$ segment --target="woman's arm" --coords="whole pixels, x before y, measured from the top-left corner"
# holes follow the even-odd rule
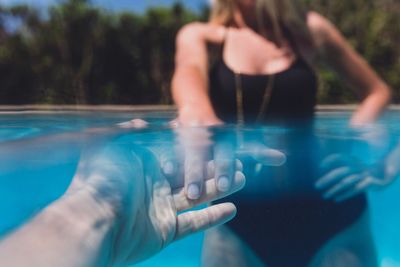
[[[208,93],[208,66],[207,41],[211,34],[215,38],[223,33],[221,28],[217,29],[209,25],[198,23],[193,23],[187,25],[181,29],[176,38],[176,46],[175,69],[172,82],[172,91],[174,100],[178,107],[179,117],[179,122],[184,125],[189,126],[207,126],[222,123],[217,117],[213,109]]]
[[[220,25],[196,23],[186,25],[179,31],[177,38],[176,65],[172,84],[173,96],[178,108],[179,115],[178,122],[183,126],[176,129],[182,149],[175,154],[182,155],[182,171],[186,194],[189,199],[198,199],[204,192],[203,187],[206,176],[207,163],[211,154],[215,162],[215,181],[217,189],[222,192],[226,192],[231,186],[234,177],[233,172],[235,165],[235,138],[228,138],[229,134],[220,136],[214,134],[206,127],[223,123],[215,114],[208,93],[208,62],[207,43],[222,44],[227,29]],[[270,153],[272,150],[260,145],[253,145],[246,148],[248,149],[241,154],[251,155],[268,165],[283,164],[284,160],[284,155],[280,153]]]
[[[221,124],[223,122],[216,116],[209,97],[208,88],[208,63],[207,42],[210,36],[215,38],[218,34],[214,27],[207,24],[197,23],[192,23],[183,27],[179,32],[176,39],[176,47],[175,70],[172,82],[172,92],[174,100],[178,107],[178,123],[182,126],[177,129],[179,141],[182,145],[182,150],[178,154],[186,155],[183,160],[184,164],[183,178],[185,182],[185,191],[189,199],[198,199],[203,193],[203,189],[205,178],[205,172],[209,155],[209,151],[211,151],[210,132],[204,127]],[[222,164],[230,167],[217,167],[218,173],[223,173],[220,175],[229,181],[221,184],[220,191],[229,188],[232,177],[231,168],[234,164],[232,153],[229,153],[230,157],[224,157],[224,162],[230,162]],[[218,163],[217,166],[222,165]]]
[[[314,12],[310,12],[308,18],[308,24],[313,36],[318,49],[321,53],[323,60],[338,73],[342,79],[350,85],[361,97],[362,101],[359,107],[351,119],[351,125],[355,126],[367,124],[373,122],[380,114],[389,102],[391,98],[391,91],[389,87],[376,73],[368,64],[350,45],[332,23],[322,16]]]

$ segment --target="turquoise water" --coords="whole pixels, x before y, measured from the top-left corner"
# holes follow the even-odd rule
[[[11,177],[0,176],[0,236],[27,219],[38,210],[61,195],[68,185],[75,170],[75,159],[73,155],[70,159],[52,164],[51,167],[45,169],[37,168],[33,164],[28,167],[21,166],[20,171]],[[89,127],[98,127],[107,126],[134,118],[145,118],[154,124],[162,124],[172,117],[172,113],[158,113],[93,113],[27,114],[19,114],[0,115],[0,143],[9,143],[16,140],[22,140],[49,134],[80,130]],[[400,267],[400,214],[397,210],[399,202],[400,190],[400,178],[395,183],[383,190],[369,193],[371,211],[372,215],[372,228],[375,239],[380,260],[382,267]],[[199,266],[202,234],[198,234],[171,245],[158,255],[147,261],[136,266],[142,267],[165,266],[179,266],[192,267]],[[349,117],[349,113],[320,113],[317,118],[316,129],[324,133],[329,132],[333,129],[337,132],[342,129]],[[387,115],[384,122],[389,126],[391,131],[399,136],[400,125],[396,120],[400,113],[393,112]]]

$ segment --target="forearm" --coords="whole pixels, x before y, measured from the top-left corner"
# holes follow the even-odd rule
[[[359,107],[353,115],[351,121],[351,126],[360,126],[372,123],[376,120],[389,103],[391,99],[391,93],[389,87],[384,84],[379,85],[369,94],[366,97],[361,103]]]
[[[78,193],[73,195],[67,196],[55,202],[45,209],[31,221],[4,239],[0,244],[0,266],[24,267],[29,266],[54,267],[101,267],[109,266],[110,257],[111,233],[113,222],[113,214],[105,207],[100,206],[93,198],[86,194]]]
[[[391,152],[387,158],[385,162],[385,178],[389,184],[391,182],[400,175],[400,163],[399,165],[400,157],[400,141],[399,141]]]
[[[191,117],[193,118],[205,116],[212,117],[216,117],[208,92],[208,87],[206,75],[199,69],[194,66],[184,66],[176,69],[172,83],[172,91],[174,100],[178,108],[179,114],[180,116]]]

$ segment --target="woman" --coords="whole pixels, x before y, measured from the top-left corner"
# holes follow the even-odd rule
[[[205,241],[204,262],[206,266],[375,266],[375,254],[368,227],[368,210],[364,195],[359,195],[341,203],[325,200],[311,189],[310,177],[313,171],[297,173],[298,169],[311,163],[312,159],[297,152],[306,149],[311,140],[308,134],[312,122],[317,88],[317,80],[313,69],[319,61],[329,66],[363,98],[361,104],[351,118],[351,125],[360,126],[373,122],[379,115],[390,99],[390,89],[350,46],[334,26],[322,16],[314,12],[307,12],[297,0],[214,0],[212,4],[212,13],[209,23],[191,23],[182,28],[177,37],[176,66],[172,84],[173,96],[179,111],[179,123],[184,126],[208,126],[221,124],[225,122],[252,123],[272,123],[287,127],[298,126],[293,134],[286,135],[278,148],[291,150],[286,169],[273,169],[280,182],[263,181],[262,186],[254,185],[259,188],[263,187],[268,194],[254,200],[240,199],[238,218],[228,227],[221,227],[208,233]],[[187,193],[200,192],[202,187],[193,189],[193,183],[187,183]],[[262,168],[259,175],[270,175],[271,169]],[[275,192],[274,198],[266,196]],[[307,188],[297,189],[305,184]]]

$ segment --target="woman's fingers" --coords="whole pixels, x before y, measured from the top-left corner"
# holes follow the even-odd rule
[[[249,156],[253,158],[258,162],[263,165],[270,166],[281,166],[286,163],[286,158],[285,154],[277,150],[269,148],[263,144],[259,143],[255,144],[247,145],[237,151],[237,155],[240,157],[247,156]]]
[[[177,227],[175,239],[176,240],[180,239],[188,235],[205,230],[212,227],[225,223],[233,218],[236,214],[236,207],[231,203],[223,203],[221,204],[215,205],[205,208],[201,210],[191,211],[178,215],[177,220]]]
[[[281,152],[279,151],[265,147],[257,150],[254,156],[255,159],[260,163],[264,165],[275,166],[282,166],[286,161],[286,156]]]
[[[236,166],[235,155],[233,146],[229,144],[225,143],[219,143],[215,145],[214,152],[215,179],[216,185],[218,190],[222,192],[226,192],[230,189],[232,181],[234,177]]]
[[[374,183],[374,179],[369,177],[367,177],[358,182],[352,189],[353,190],[348,190],[342,193],[337,195],[334,199],[337,202],[341,202],[346,200],[356,195],[361,193],[370,188],[370,187],[375,185]]]
[[[206,173],[207,163],[210,156],[210,148],[212,144],[210,137],[211,135],[207,128],[198,128],[194,127],[192,128],[183,128],[177,130],[181,147],[182,147],[184,160],[184,171],[185,191],[188,198],[194,200],[198,199],[202,195],[203,185],[206,178]]]
[[[216,175],[215,170],[215,161],[213,160],[211,161],[209,161],[207,165],[207,180],[211,179],[215,179]],[[235,159],[235,165],[236,171],[241,172],[243,171],[243,166],[242,162],[238,159]]]
[[[354,174],[343,179],[339,182],[327,190],[322,196],[326,199],[331,199],[345,192],[352,191],[358,183],[364,179],[364,175],[360,174]]]
[[[323,159],[320,164],[319,169],[320,169],[320,173],[324,174],[334,169],[339,169],[340,167],[347,166],[351,167],[353,170],[357,170],[360,171],[363,167],[361,163],[357,159],[345,154],[331,154]]]
[[[202,194],[204,181],[206,180],[206,176],[207,160],[202,151],[197,152],[199,153],[194,152],[186,155],[184,165],[184,174],[185,192],[188,198],[192,200],[198,199]]]
[[[226,192],[222,192],[217,189],[217,186],[214,180],[207,180],[204,185],[204,189],[203,193],[200,198],[194,200],[188,199],[183,188],[174,191],[173,194],[174,201],[177,212],[181,212],[199,205],[213,201],[222,198],[235,192],[239,190],[244,187],[245,183],[245,178],[242,172],[236,172],[230,189]]]
[[[125,129],[129,129],[133,128],[137,129],[141,129],[145,128],[149,125],[148,122],[141,119],[134,119],[132,120],[120,123],[117,124],[118,127]]]
[[[355,173],[354,169],[349,166],[345,166],[334,169],[323,176],[319,179],[317,181],[315,184],[315,187],[320,190],[323,190],[331,186],[346,177]]]
[[[354,164],[354,160],[352,161],[348,156],[341,154],[331,154],[323,159],[319,166],[320,170],[321,173],[325,173],[333,169],[338,168],[342,166],[347,166],[351,164]]]
[[[332,199],[337,202],[341,202],[362,192],[372,184],[370,178],[368,178],[367,171],[359,162],[347,155],[341,154],[333,154],[328,156],[321,162],[320,167],[321,171],[326,174],[315,183],[316,190],[317,189],[324,192],[322,196],[326,199]]]

